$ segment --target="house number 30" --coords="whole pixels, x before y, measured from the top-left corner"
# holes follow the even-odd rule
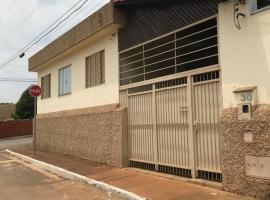
[[[252,100],[252,94],[250,93],[242,93],[240,96],[241,101],[244,102],[248,102],[246,101],[251,102]]]

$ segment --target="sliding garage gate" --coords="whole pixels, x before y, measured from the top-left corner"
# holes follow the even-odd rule
[[[150,42],[134,49],[128,51],[120,52],[120,82],[121,86],[120,97],[120,105],[128,107],[129,129],[129,158],[131,166],[173,174],[190,178],[200,178],[215,181],[222,181],[220,166],[218,125],[221,106],[220,81],[220,70],[217,64],[217,44],[216,19],[213,18],[194,25],[197,29],[192,26],[172,34],[174,39],[167,41],[166,37]],[[177,37],[181,35],[184,40],[188,39],[186,44]],[[166,69],[175,69],[170,75]],[[166,68],[166,60],[171,60],[168,66]],[[192,29],[198,31],[194,33],[190,33]],[[168,52],[172,51],[175,53],[169,55]],[[182,60],[181,56],[187,56]],[[142,48],[141,51],[135,49]],[[168,49],[164,48],[167,44]],[[142,73],[138,72],[141,68]],[[141,75],[143,80],[140,79]]]

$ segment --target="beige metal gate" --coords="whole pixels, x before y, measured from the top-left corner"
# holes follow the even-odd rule
[[[136,87],[124,88],[120,92],[120,105],[128,107],[129,125],[129,154],[130,164],[134,166],[187,177],[200,178],[211,180],[220,181],[221,177],[219,150],[218,125],[219,115],[221,106],[220,99],[220,89],[219,70],[210,71],[204,70],[205,72],[201,73],[195,72],[184,75],[180,75],[176,78],[167,78],[167,80],[157,81],[149,84]]]
[[[213,180],[220,180],[221,178],[220,154],[219,149],[219,136],[218,131],[219,115],[221,111],[221,93],[219,77],[219,71],[206,73],[193,76],[192,90],[193,99],[192,97],[193,105],[193,115],[195,140],[196,156],[196,168],[198,177]]]

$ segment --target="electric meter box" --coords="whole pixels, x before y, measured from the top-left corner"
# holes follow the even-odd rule
[[[238,119],[241,120],[251,120],[252,118],[252,106],[257,104],[257,87],[241,87],[243,88],[238,88],[233,91],[235,95],[236,100],[238,109]]]

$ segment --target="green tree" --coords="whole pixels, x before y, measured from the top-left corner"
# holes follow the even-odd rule
[[[18,102],[17,101],[16,106],[15,113],[11,116],[15,119],[32,119],[34,115],[34,99],[29,93],[29,88],[27,88],[22,94]]]

